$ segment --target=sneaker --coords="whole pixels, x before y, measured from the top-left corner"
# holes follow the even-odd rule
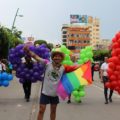
[[[68,104],[72,102],[70,101],[69,99],[67,102]]]
[[[113,99],[109,98],[109,102],[112,102],[112,100]]]
[[[78,103],[82,103],[81,99]]]
[[[26,102],[29,102],[31,100],[28,98],[26,98]]]
[[[105,104],[108,104],[108,101],[106,101]]]

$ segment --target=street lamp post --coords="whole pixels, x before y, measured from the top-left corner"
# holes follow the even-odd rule
[[[22,15],[18,15],[19,8],[18,8],[15,15],[12,26],[11,31],[13,31],[15,23],[17,16],[22,17],[24,16]]]
[[[24,16],[22,15],[18,15],[19,8],[18,8],[14,17],[13,24],[12,22],[11,32],[13,33],[15,23],[17,16],[22,17]],[[10,41],[8,41],[8,52],[9,54],[10,42]]]

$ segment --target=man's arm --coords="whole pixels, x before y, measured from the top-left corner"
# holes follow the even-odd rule
[[[28,46],[25,46],[23,49],[25,52],[37,61],[40,62],[44,62],[44,59],[40,58],[38,55],[33,52],[29,50]]]
[[[100,77],[102,83],[103,81],[103,71],[104,70],[100,69]]]

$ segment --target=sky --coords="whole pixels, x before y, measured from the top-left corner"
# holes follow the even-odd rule
[[[119,12],[120,0],[0,0],[0,24],[11,29],[14,17],[17,10],[19,7],[18,15],[23,15],[23,17],[21,17],[17,16],[16,19],[15,23],[15,27],[23,32],[22,36],[25,37],[33,36],[37,39],[41,39],[46,40],[49,44],[49,42],[54,43],[56,44],[61,43],[61,28],[63,24],[69,24],[70,22],[70,14],[86,15],[95,17],[100,19],[100,38],[103,39],[112,39],[116,33],[120,30],[120,16]]]

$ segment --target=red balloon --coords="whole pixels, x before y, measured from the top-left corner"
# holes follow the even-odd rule
[[[119,91],[120,88],[117,86],[115,88],[116,91]]]
[[[112,62],[111,61],[108,65],[109,68],[111,69],[115,69],[115,64]]]
[[[113,49],[119,48],[119,45],[116,41],[112,46]]]
[[[112,74],[110,77],[110,81],[115,81],[116,80],[116,76]]]
[[[108,83],[105,83],[105,87],[110,88],[111,86],[110,82],[106,82]]]
[[[115,52],[118,56],[120,53],[120,48],[116,48]]]
[[[115,56],[111,58],[113,63],[115,63],[115,64],[119,63],[119,58],[116,56]]]
[[[120,32],[118,32],[115,36],[117,40],[120,38]]]
[[[120,37],[117,41],[119,44],[120,46]]]
[[[120,71],[120,65],[117,65],[116,67],[116,71]]]
[[[113,74],[113,70],[109,68],[108,68],[107,72],[109,77]]]
[[[115,36],[112,40],[113,43],[116,42],[116,41],[117,40]]]
[[[116,85],[117,87],[117,82],[116,81],[112,81],[111,84],[111,85],[115,90]]]
[[[118,71],[114,71],[114,75],[117,77],[120,73]]]
[[[118,85],[120,88],[120,81],[119,79],[117,83]]]
[[[111,56],[117,56],[117,54],[116,50],[114,50],[111,52]]]
[[[113,70],[109,68],[108,68],[107,72],[109,77],[113,74]]]
[[[118,80],[120,80],[120,75],[117,76]]]

